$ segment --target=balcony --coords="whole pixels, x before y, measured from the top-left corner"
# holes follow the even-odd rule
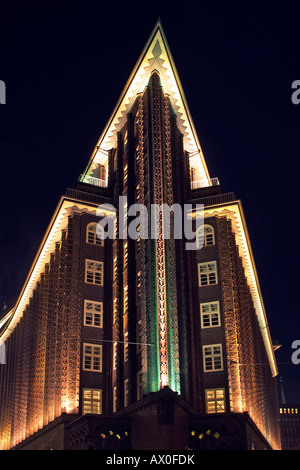
[[[104,180],[87,175],[80,175],[79,180],[80,181],[91,185],[105,188],[107,187],[107,183],[106,180]]]
[[[195,181],[191,181],[191,189],[194,190],[202,188],[207,188],[217,186],[221,185],[220,184],[218,178],[214,177],[216,178],[212,178],[205,180]]]

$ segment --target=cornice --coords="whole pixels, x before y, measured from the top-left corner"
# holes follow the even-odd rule
[[[73,213],[90,213],[96,215],[98,204],[86,203],[62,196],[60,200],[42,241],[20,294],[12,310],[9,312],[7,320],[3,326],[3,329],[0,333],[0,341],[5,342],[12,332],[23,315],[25,309],[29,302],[35,288],[45,268],[45,265],[49,262],[51,253],[55,251],[55,244],[60,241],[62,231],[67,227],[68,217]]]

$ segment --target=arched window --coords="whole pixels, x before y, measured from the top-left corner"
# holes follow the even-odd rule
[[[103,246],[104,244],[104,232],[103,227],[99,226],[97,231],[97,223],[94,223],[94,222],[87,225],[86,234],[86,242],[90,244],[94,244],[99,246]]]
[[[210,246],[215,244],[215,240],[214,231],[213,227],[209,225],[203,225],[197,229],[196,236],[197,248],[201,248],[204,246]]]

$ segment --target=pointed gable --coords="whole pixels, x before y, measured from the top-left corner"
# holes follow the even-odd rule
[[[138,94],[143,92],[149,81],[151,74],[155,69],[159,73],[161,83],[164,93],[169,95],[172,106],[177,118],[177,124],[183,136],[184,149],[189,153],[191,167],[195,168],[201,179],[204,183],[210,178],[203,155],[188,107],[178,74],[160,21],[158,21],[149,38],[127,82],[112,114],[96,146],[83,176],[88,174],[91,167],[94,163],[107,164],[108,151],[116,146],[117,133],[121,130],[126,121],[126,116],[130,111]]]

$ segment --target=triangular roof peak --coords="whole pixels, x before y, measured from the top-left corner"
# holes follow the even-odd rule
[[[172,55],[166,39],[160,19],[159,18],[122,92],[113,112],[104,130],[99,139],[85,172],[87,174],[92,163],[105,163],[107,151],[116,146],[117,133],[124,125],[126,121],[126,116],[130,110],[138,94],[143,92],[149,81],[151,74],[155,70],[159,73],[162,87],[165,93],[169,95],[173,109],[177,117],[177,123],[179,128],[183,135],[184,148],[190,155],[191,165],[199,171],[199,175],[204,181],[210,178],[195,129],[192,120],[187,103]]]

